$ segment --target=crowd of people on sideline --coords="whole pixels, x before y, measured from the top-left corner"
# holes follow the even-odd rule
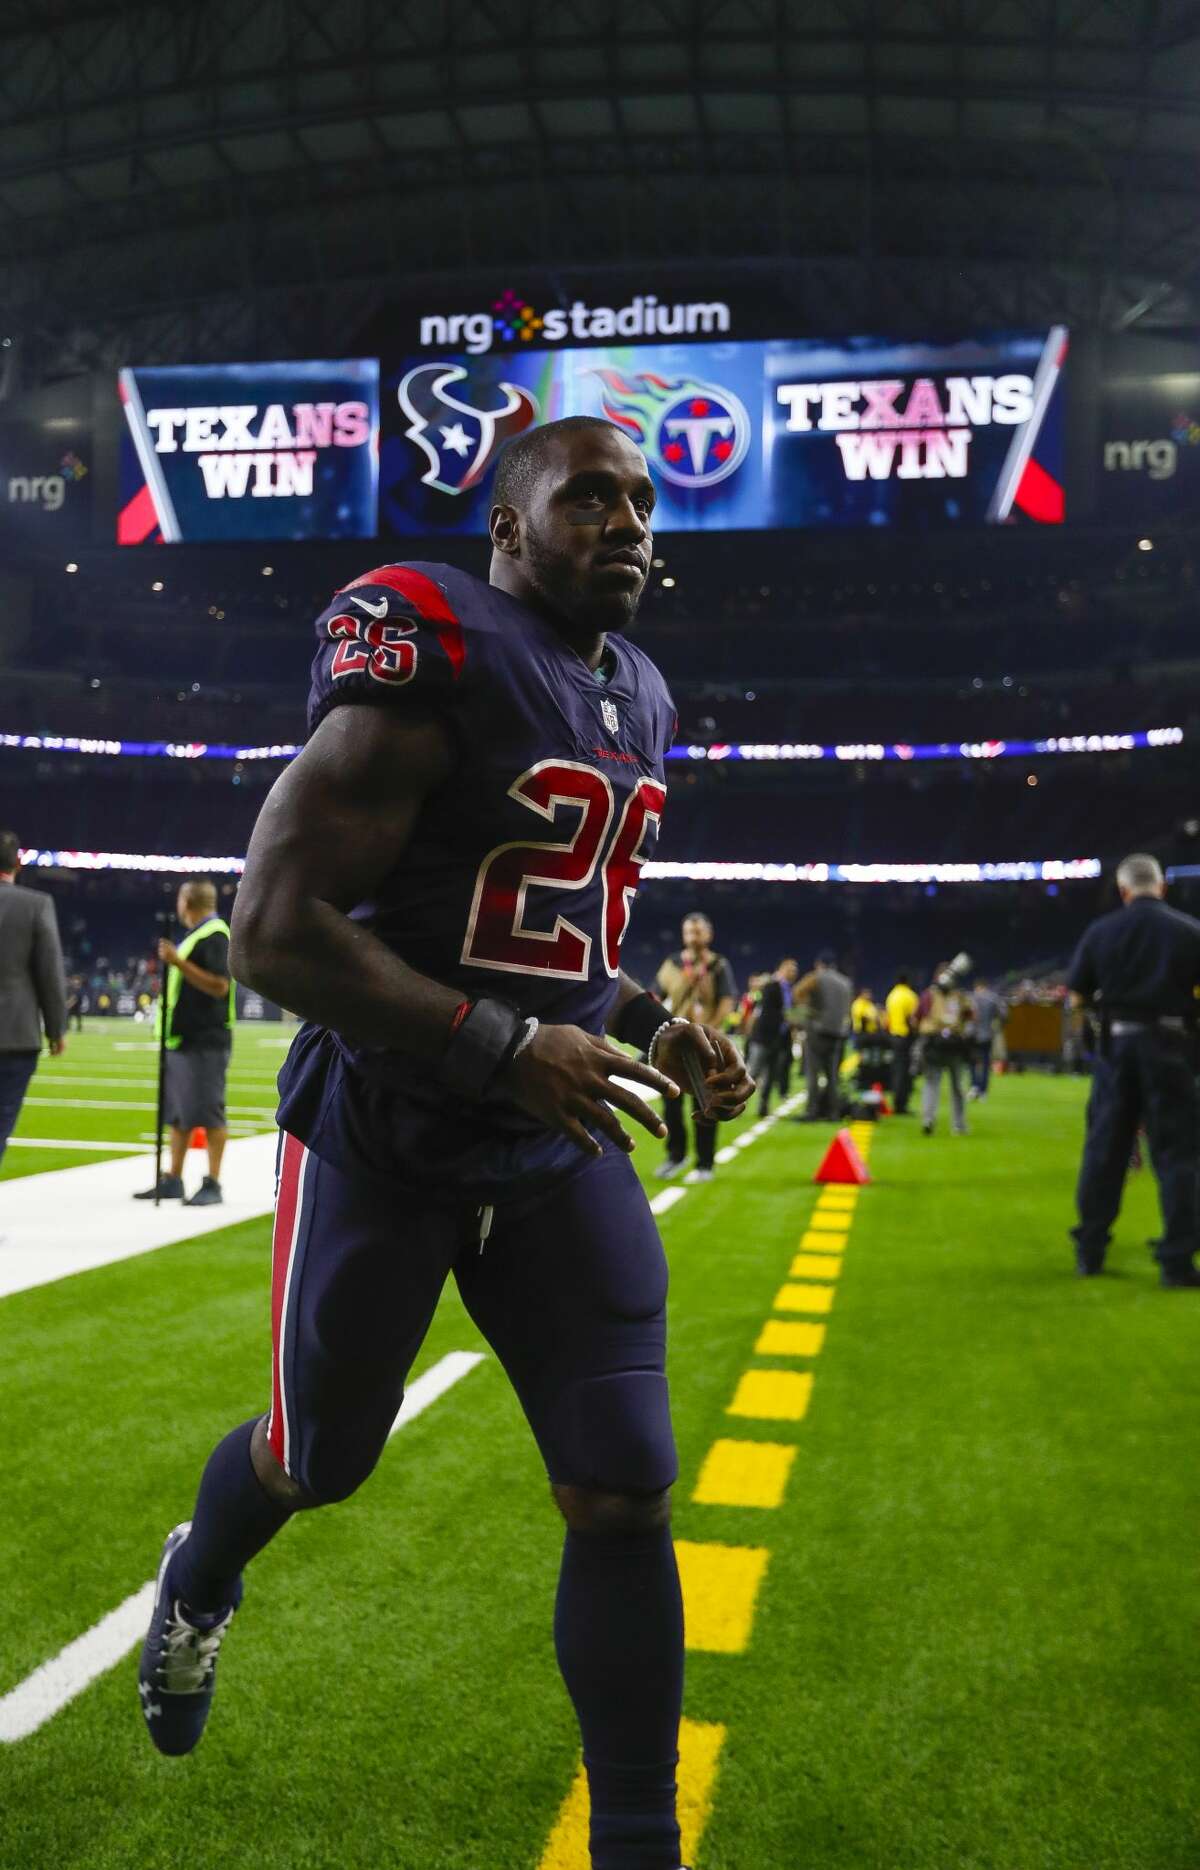
[[[658,972],[655,987],[673,1016],[719,1026],[739,1037],[757,1087],[757,1115],[766,1117],[774,1099],[788,1096],[795,1067],[801,1069],[808,1094],[801,1122],[837,1122],[863,1081],[886,1097],[896,1114],[908,1113],[916,1081],[922,1077],[921,1117],[923,1132],[931,1135],[937,1122],[943,1081],[948,1082],[951,1130],[966,1133],[966,1103],[986,1097],[994,1068],[1002,1061],[1004,1025],[1010,1002],[981,975],[970,984],[946,971],[957,964],[939,963],[920,992],[910,971],[899,971],[885,997],[841,971],[833,950],[822,951],[804,973],[796,957],[784,957],[772,970],[751,974],[745,992],[739,992],[730,960],[716,949],[713,923],[703,912],[693,911],[683,919],[680,949],[667,956]],[[709,1181],[715,1170],[716,1126],[692,1100],[679,1099],[667,1109],[667,1155],[656,1173],[664,1180],[685,1172],[687,1182]],[[685,1101],[692,1105],[695,1164],[689,1171]],[[1033,982],[1022,983],[1023,998],[1032,998]]]

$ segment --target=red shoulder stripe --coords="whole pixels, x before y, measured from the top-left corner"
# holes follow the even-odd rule
[[[358,577],[342,589],[347,591],[366,585],[384,586],[395,590],[410,601],[421,617],[433,624],[451,667],[453,679],[458,680],[465,662],[466,651],[461,622],[437,585],[424,574],[406,566],[385,566]]]

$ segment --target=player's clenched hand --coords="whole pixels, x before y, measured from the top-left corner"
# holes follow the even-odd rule
[[[738,1048],[730,1038],[713,1028],[694,1023],[672,1025],[661,1033],[655,1048],[656,1061],[682,1087],[692,1090],[702,1102],[704,1114],[718,1120],[729,1120],[742,1114],[755,1088]]]
[[[603,1149],[591,1131],[599,1131],[627,1152],[635,1147],[611,1106],[616,1106],[658,1138],[666,1135],[665,1123],[633,1091],[613,1080],[618,1076],[660,1091],[664,1097],[679,1095],[673,1078],[632,1058],[603,1038],[588,1034],[574,1025],[543,1025],[505,1073],[500,1087],[504,1094],[545,1125],[570,1137],[585,1152],[598,1157]]]

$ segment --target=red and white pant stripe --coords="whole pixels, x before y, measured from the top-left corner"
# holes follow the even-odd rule
[[[272,1247],[272,1402],[268,1425],[269,1447],[290,1475],[291,1437],[285,1360],[293,1277],[301,1228],[305,1176],[310,1152],[295,1136],[283,1133]]]

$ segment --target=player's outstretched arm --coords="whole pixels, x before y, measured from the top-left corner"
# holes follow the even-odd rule
[[[382,708],[357,706],[336,708],[321,722],[304,750],[274,785],[256,823],[232,920],[231,967],[236,978],[304,1018],[337,1031],[354,1043],[399,1049],[419,1059],[440,1059],[461,994],[414,971],[347,912],[370,895],[403,853],[424,798],[450,774],[454,760],[447,731],[435,720],[404,722]]]

